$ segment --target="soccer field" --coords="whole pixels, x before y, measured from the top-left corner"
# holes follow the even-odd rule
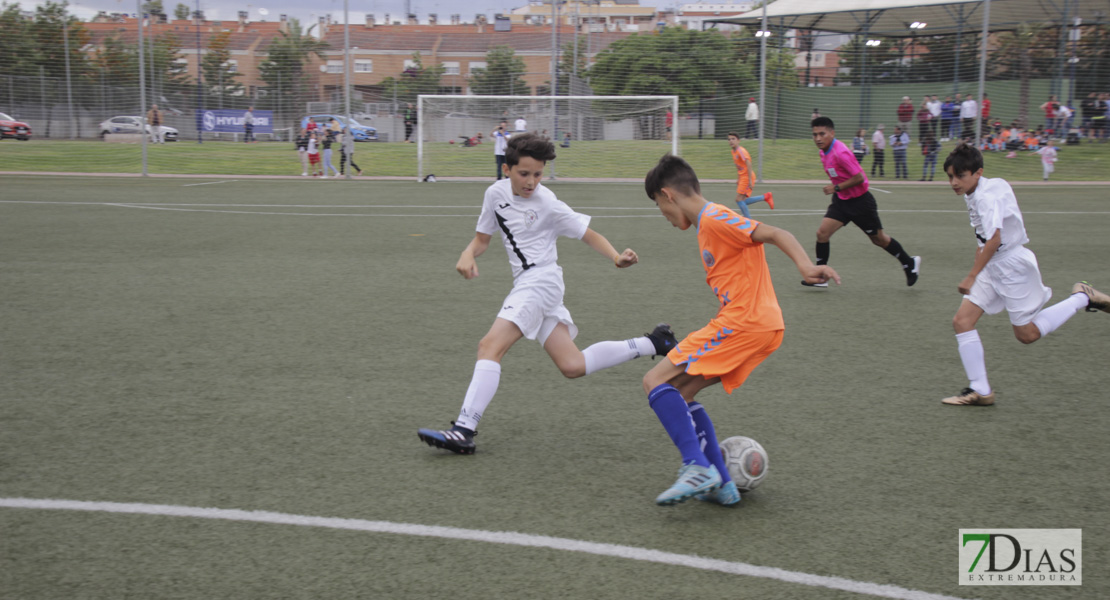
[[[467,282],[453,271],[459,253],[472,237],[485,183],[260,181],[4,176],[0,206],[0,298],[0,597],[17,599],[98,598],[527,598],[531,599],[720,598],[782,599],[931,598],[1041,599],[1110,597],[1110,487],[1106,356],[1110,355],[1110,315],[1082,313],[1031,347],[1016,342],[1005,314],[979,321],[997,406],[958,409],[938,402],[966,385],[951,324],[976,245],[964,204],[945,184],[882,187],[875,192],[886,230],[923,261],[920,283],[907,289],[899,264],[852,226],[835,234],[831,259],[844,284],[824,290],[802,288],[794,265],[774,247],[766,250],[787,327],[784,344],[731,396],[716,386],[701,395],[721,438],[743,434],[761,441],[771,458],[768,480],[733,509],[693,502],[663,509],[652,500],[673,481],[680,457],[646,402],[639,380],[653,363],[645,357],[573,382],[562,377],[539,346],[524,339],[505,357],[500,388],[483,420],[474,457],[427,448],[415,435],[417,427],[446,426],[456,415],[472,371],[477,347],[512,283],[499,243],[479,259],[480,278]],[[641,264],[620,271],[576,240],[559,242],[569,309],[581,330],[577,345],[640,335],[666,320],[680,337],[703,325],[718,308],[700,265],[694,232],[672,229],[636,184],[555,183],[550,187],[617,247],[637,250]],[[1107,187],[1015,186],[1033,248],[1057,303],[1079,279],[1109,290]],[[960,528],[1082,528],[1083,587],[959,587]],[[773,186],[777,210],[754,204],[753,217],[792,232],[809,252],[827,202],[818,185]],[[732,202],[733,184],[710,184],[703,191],[710,200]]]

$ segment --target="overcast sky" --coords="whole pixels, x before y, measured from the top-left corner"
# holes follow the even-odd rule
[[[224,0],[200,0],[200,7],[207,18],[214,20],[234,20],[242,9],[249,11],[251,20],[277,21],[279,14],[286,14],[303,22],[314,21],[318,17],[331,13],[336,22],[343,22],[344,0],[244,0],[240,1]],[[512,8],[525,5],[528,0],[408,0],[412,10],[424,23],[429,12],[437,14],[441,23],[448,22],[451,14],[460,14],[464,22],[473,22],[475,14],[486,13],[490,18],[497,13],[508,13]],[[373,13],[380,22],[387,12],[392,20],[397,20],[405,13],[406,0],[347,0],[350,23],[364,23],[366,13]],[[136,0],[70,0],[70,10],[82,19],[87,20],[99,11],[126,13],[132,14],[138,11]],[[178,3],[184,3],[192,9],[196,7],[196,0],[162,0],[167,13],[171,14]],[[22,8],[29,10],[42,3],[40,0],[18,0]],[[2,0],[13,5],[17,0]]]

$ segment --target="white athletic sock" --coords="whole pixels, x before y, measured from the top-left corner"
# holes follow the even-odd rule
[[[642,356],[651,356],[655,352],[653,343],[646,336],[622,341],[607,341],[595,343],[582,351],[585,359],[585,367],[587,375],[597,371],[617,365]]]
[[[976,329],[956,335],[960,357],[969,381],[970,388],[982,395],[989,395],[992,391],[986,374],[984,349]]]
[[[475,430],[485,410],[488,406],[496,392],[499,384],[501,366],[498,362],[490,360],[478,360],[460,412],[455,425]]]
[[[1039,330],[1042,337],[1047,335],[1058,328],[1079,311],[1088,306],[1089,299],[1086,294],[1077,293],[1056,304],[1043,310],[1034,317],[1033,322]]]

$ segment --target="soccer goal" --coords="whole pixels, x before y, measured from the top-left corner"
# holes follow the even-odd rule
[[[495,177],[494,143],[491,134],[503,120],[510,135],[531,132],[549,137],[556,145],[557,159],[546,166],[545,178],[641,179],[664,153],[679,153],[675,116],[678,111],[678,96],[519,96],[419,95],[417,110],[418,177]]]

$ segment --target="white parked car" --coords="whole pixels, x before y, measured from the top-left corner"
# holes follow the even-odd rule
[[[145,125],[144,129],[144,119],[137,116],[116,116],[102,122],[99,127],[101,137],[109,133],[139,133],[145,130],[149,134],[151,130],[149,125]],[[163,125],[162,128],[165,141],[178,141],[178,129]]]

